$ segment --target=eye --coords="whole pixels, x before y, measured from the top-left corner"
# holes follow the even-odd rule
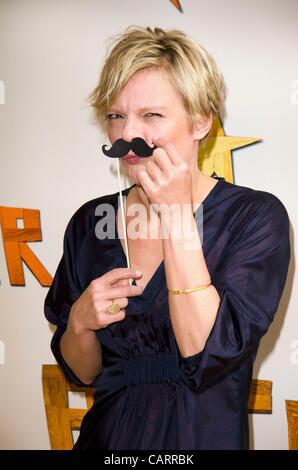
[[[162,117],[161,114],[152,112],[150,112],[146,114],[146,116],[151,117],[157,116],[158,117]]]
[[[111,120],[118,119],[120,116],[120,118],[123,117],[119,114],[113,113],[109,113],[111,114],[107,114],[106,117],[107,120]]]

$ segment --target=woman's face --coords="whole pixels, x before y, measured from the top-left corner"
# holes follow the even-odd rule
[[[129,141],[136,137],[141,137],[152,147],[152,139],[160,137],[173,144],[181,156],[189,165],[192,170],[196,167],[198,145],[197,143],[198,135],[191,132],[189,116],[184,106],[183,100],[172,84],[166,71],[154,68],[148,68],[139,71],[134,74],[120,92],[107,112],[108,126],[108,136],[111,143],[120,138]],[[138,184],[138,173],[153,156],[142,158],[138,164],[132,164],[121,157],[122,167],[126,174],[133,182]]]

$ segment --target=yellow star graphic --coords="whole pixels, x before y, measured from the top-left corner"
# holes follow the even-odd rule
[[[239,137],[225,136],[223,128],[219,118],[215,117],[213,122],[206,145],[199,148],[198,159],[198,164],[201,171],[210,176],[215,175],[220,177],[224,177],[226,181],[232,183],[234,183],[231,151],[235,149],[243,147],[262,140],[261,138],[255,137]]]
[[[170,0],[173,5],[182,13],[183,11],[181,6],[179,0]]]

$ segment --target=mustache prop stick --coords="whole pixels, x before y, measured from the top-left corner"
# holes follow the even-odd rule
[[[123,139],[118,139],[114,142],[109,150],[106,150],[107,145],[102,145],[102,152],[107,156],[111,158],[117,158],[117,167],[118,179],[120,198],[120,203],[122,220],[122,224],[124,228],[124,235],[125,247],[127,263],[127,267],[130,268],[130,263],[128,247],[126,225],[126,207],[124,212],[123,198],[121,186],[120,168],[119,159],[123,157],[131,150],[139,157],[150,157],[153,153],[157,146],[151,147],[147,144],[145,140],[140,137],[136,137],[130,142],[128,142]],[[129,279],[129,284],[132,285],[131,279]]]

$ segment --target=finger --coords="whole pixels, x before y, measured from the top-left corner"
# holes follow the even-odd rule
[[[122,279],[124,279],[137,278],[141,276],[134,270],[130,268],[115,268],[110,271],[106,273],[102,276],[93,280],[92,283],[96,285],[98,283],[101,287],[103,283],[104,285],[105,286],[109,286],[114,283]]]
[[[158,147],[158,148],[154,150],[153,154],[154,158],[154,160],[158,166],[165,175],[169,176],[172,174],[173,170],[172,171],[173,164],[170,159],[166,152],[162,148]]]
[[[133,284],[129,281],[131,281],[131,277],[130,279],[121,279],[118,281],[115,282],[117,283],[112,284],[112,287],[123,286],[128,286]],[[136,278],[139,279],[141,278],[143,274],[140,271],[140,275]],[[133,281],[134,283],[134,280]]]
[[[125,297],[121,297],[119,298],[114,298],[113,301],[107,300],[104,304],[104,311],[108,313],[108,309],[112,303],[118,303],[120,307],[120,309],[124,309],[127,307],[128,303],[128,299]]]
[[[115,281],[117,282],[113,284],[112,287],[125,286],[130,285],[129,280],[130,279],[122,279],[118,281]]]
[[[111,302],[111,300],[107,300],[104,302],[104,306],[103,309],[105,313],[109,313],[108,310],[111,304],[113,303],[118,304],[121,310],[125,310],[128,304],[128,298],[126,297],[118,297],[120,298],[115,297]]]
[[[108,311],[105,317],[105,327],[115,322],[121,321],[125,319],[126,314],[125,310],[121,309],[117,314],[110,314]]]
[[[154,139],[153,138],[153,143],[158,147],[162,148],[167,154],[173,165],[178,165],[184,162],[183,158],[182,157],[178,152],[175,147],[172,143],[165,140],[164,138],[159,137]]]
[[[138,184],[136,185],[141,185],[140,181],[139,180],[139,172],[143,170],[144,171],[146,171],[146,165],[140,163],[138,166],[138,168],[133,174],[135,181]]]
[[[147,171],[152,180],[156,183],[161,181],[163,179],[163,175],[162,171],[157,162],[156,162],[152,160],[150,161],[148,161],[147,167]]]
[[[126,315],[125,307],[127,307],[128,303],[128,299],[126,298],[115,298],[112,303],[118,303],[120,307],[120,309],[118,313],[110,313],[108,310],[112,302],[110,301],[106,301],[104,309],[105,319],[107,319],[107,325],[116,321],[119,321],[124,319]]]
[[[138,174],[139,181],[141,185],[141,187],[142,185],[146,194],[147,194],[154,191],[156,189],[156,185],[153,180],[149,175],[147,171],[141,170]]]
[[[133,285],[129,286],[116,287],[106,290],[105,292],[105,298],[111,299],[125,297],[131,297],[140,295],[143,293],[144,287],[140,285],[134,286]]]

